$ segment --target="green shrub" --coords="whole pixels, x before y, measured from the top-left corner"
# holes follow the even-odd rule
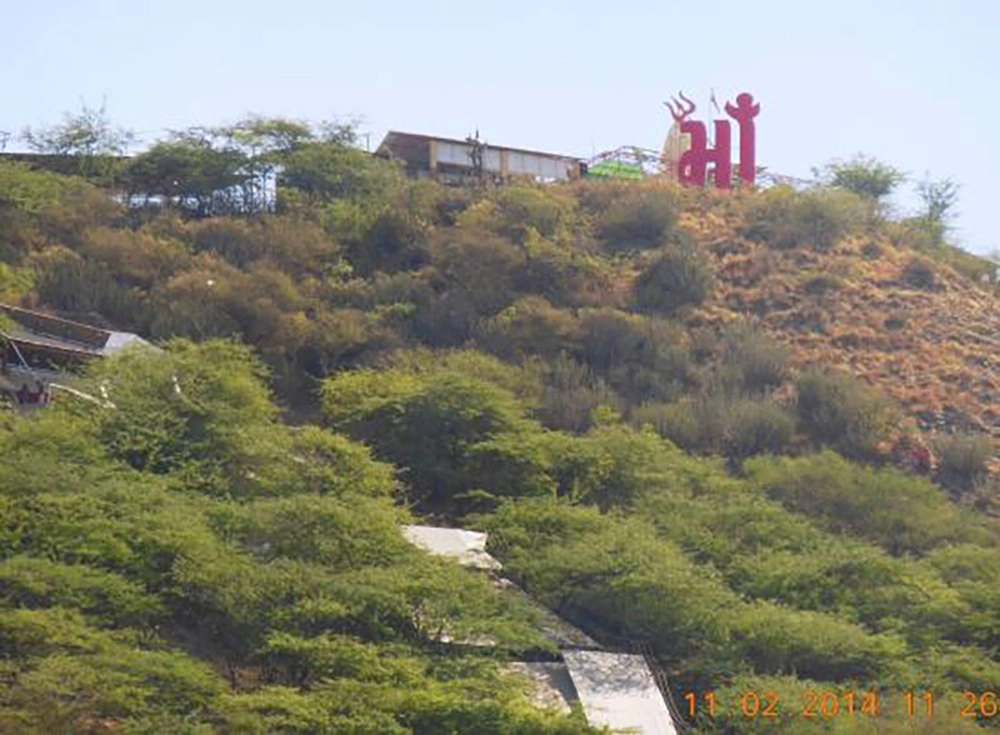
[[[719,395],[669,404],[648,403],[633,410],[631,419],[638,425],[650,425],[661,435],[688,451],[721,454],[734,458],[741,458],[764,453],[778,454],[787,449],[793,440],[795,432],[795,421],[784,408],[770,399],[734,399]]]
[[[938,463],[939,476],[946,484],[956,486],[961,489],[970,489],[979,481],[984,479],[988,470],[988,463],[992,456],[992,446],[988,436],[968,434],[942,438],[933,444]]]
[[[536,354],[553,357],[561,353],[575,350],[578,338],[578,321],[571,312],[555,308],[544,298],[537,296],[527,296],[515,302],[495,316],[484,321],[475,329],[477,340],[482,348],[507,359],[514,359],[527,354]]]
[[[541,404],[534,414],[548,427],[575,432],[584,432],[592,426],[593,411],[601,406],[608,406],[619,412],[623,407],[623,402],[608,385],[587,366],[565,355],[559,355],[549,366],[545,377]]]
[[[580,333],[583,360],[619,394],[634,403],[652,400],[669,400],[680,394],[694,380],[694,367],[687,349],[687,333],[680,324],[666,319],[637,315],[611,309],[585,309],[580,311]]]
[[[977,255],[945,242],[941,224],[930,221],[923,217],[915,217],[885,224],[890,237],[897,246],[917,251],[927,258],[950,267],[958,274],[976,283],[997,283],[998,264],[989,258]]]
[[[514,275],[514,287],[521,292],[541,295],[554,304],[572,306],[600,303],[607,291],[613,271],[609,260],[597,256],[577,242],[566,244],[543,238],[533,232],[521,245],[526,258]]]
[[[788,373],[790,354],[789,348],[773,340],[759,329],[743,324],[727,328],[721,336],[722,350],[722,362],[719,373],[721,387],[731,394],[748,393],[752,394],[761,393],[778,386],[785,381]]]
[[[553,238],[559,235],[561,230],[571,225],[575,216],[575,202],[559,190],[550,187],[518,185],[500,188],[494,195],[494,199],[500,211],[502,220],[508,224],[504,231],[500,233],[508,236],[521,243],[526,238],[527,228],[531,228],[544,238]]]
[[[427,243],[429,228],[425,222],[408,209],[390,206],[375,215],[363,235],[357,238],[345,238],[348,258],[359,274],[370,275],[377,271],[393,272],[420,268],[430,261]]]
[[[741,400],[729,408],[728,435],[724,448],[726,455],[741,458],[764,453],[778,454],[786,450],[794,437],[795,429],[794,419],[782,406],[770,400]]]
[[[925,479],[915,478],[893,468],[878,470],[852,463],[829,450],[816,455],[799,458],[755,458],[746,464],[747,473],[770,497],[834,533],[848,533],[874,541],[893,554],[922,553],[949,543],[966,542],[988,543],[987,527],[948,499],[941,489]]]
[[[595,225],[596,232],[610,252],[624,252],[632,250],[653,248],[661,245],[676,224],[678,213],[678,204],[672,190],[645,190],[632,188],[598,215]]]
[[[665,247],[658,256],[640,275],[635,284],[634,299],[636,306],[643,310],[673,313],[685,307],[698,306],[710,296],[715,282],[714,271],[711,263],[695,243],[681,242]]]
[[[705,425],[701,420],[699,408],[694,401],[685,400],[673,403],[646,403],[631,410],[631,420],[638,426],[650,425],[661,436],[668,439],[678,446],[691,452],[700,451],[703,445],[703,433]]]
[[[894,411],[887,401],[874,394],[863,384],[847,375],[813,369],[802,373],[796,380],[796,411],[801,429],[816,443],[832,447],[851,458],[869,458],[874,456],[878,445],[889,437],[894,421]]]
[[[758,672],[790,674],[827,681],[854,678],[874,678],[884,671],[889,660],[902,658],[906,652],[905,641],[894,636],[869,634],[864,628],[829,614],[795,610],[766,601],[756,601],[750,604],[737,607],[732,611],[734,636],[744,655]]]
[[[832,249],[841,238],[857,230],[870,220],[871,206],[857,195],[845,190],[820,188],[798,193],[786,188],[776,188],[765,193],[752,206],[745,232],[747,236],[780,249],[807,246],[822,252]]]
[[[414,318],[415,335],[431,347],[453,347],[462,345],[470,339],[474,325],[481,319],[496,314],[516,299],[513,283],[514,271],[522,266],[525,258],[522,250],[509,241],[489,233],[460,227],[440,232],[431,242],[434,296],[419,301]]]
[[[111,320],[120,328],[145,332],[153,318],[152,309],[145,295],[137,289],[129,287],[122,278],[117,278],[106,265],[96,260],[83,258],[76,253],[62,246],[53,246],[35,254],[30,261],[34,269],[34,278],[38,295],[49,306],[69,312],[83,313],[99,313]]]
[[[831,185],[877,202],[884,200],[906,178],[904,174],[895,168],[864,155],[858,155],[848,161],[834,161],[826,166],[827,177]]]
[[[803,194],[794,212],[794,225],[800,230],[797,234],[806,238],[816,250],[827,251],[833,248],[837,241],[857,228],[865,221],[867,210],[857,198],[845,192],[831,191],[816,191]]]
[[[324,409],[329,422],[372,446],[377,456],[398,465],[414,496],[426,509],[454,511],[471,492],[497,496],[547,493],[552,487],[542,446],[544,435],[539,425],[525,417],[525,408],[511,392],[477,375],[465,375],[448,368],[417,373],[400,369],[341,373],[324,384]]]

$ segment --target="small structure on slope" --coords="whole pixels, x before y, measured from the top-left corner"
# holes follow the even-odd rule
[[[0,316],[6,317],[7,324],[0,333],[3,344],[2,362],[0,366],[0,391],[8,395],[14,405],[20,408],[33,408],[48,405],[52,386],[66,387],[55,382],[65,380],[65,376],[79,370],[90,360],[106,357],[132,345],[153,346],[145,340],[131,333],[102,329],[57,317],[38,311],[0,304]]]
[[[591,725],[609,727],[613,733],[633,733],[637,735],[678,735],[673,719],[646,661],[642,655],[590,650],[565,650],[562,654],[587,719]]]
[[[501,577],[495,577],[496,585],[506,592],[524,599],[539,615],[540,632],[559,647],[563,661],[513,661],[508,667],[509,671],[528,677],[534,684],[536,702],[541,706],[553,706],[567,712],[573,703],[579,701],[589,722],[596,726],[608,726],[617,735],[678,735],[675,723],[645,655],[618,653],[602,650],[599,643],[531,598],[516,584]],[[488,534],[463,529],[413,525],[403,527],[404,534],[411,543],[435,555],[451,558],[464,566],[492,573],[499,571],[503,565],[485,551]],[[497,643],[488,636],[470,640],[456,640],[445,631],[439,638],[439,642],[479,647],[492,647]]]
[[[502,567],[501,563],[485,551],[488,534],[461,529],[415,525],[408,525],[403,528],[407,539],[413,544],[435,555],[453,558],[464,566],[491,571],[499,571]]]

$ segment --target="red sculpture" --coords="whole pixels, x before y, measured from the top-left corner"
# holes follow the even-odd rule
[[[679,128],[681,134],[690,136],[690,146],[681,156],[677,164],[677,179],[684,184],[704,186],[708,179],[708,165],[712,164],[712,181],[717,188],[727,189],[732,187],[731,129],[729,120],[714,120],[715,148],[708,148],[707,133],[704,122],[688,120],[696,108],[695,104],[680,92],[680,101],[673,97],[671,102],[665,102]],[[736,105],[727,102],[724,109],[739,124],[740,146],[739,177],[745,184],[754,184],[756,172],[755,151],[755,126],[754,119],[759,113],[760,107],[749,93],[742,93],[736,97]]]

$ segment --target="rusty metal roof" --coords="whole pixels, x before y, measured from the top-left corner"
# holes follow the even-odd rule
[[[97,357],[111,354],[130,344],[149,344],[145,339],[131,333],[98,328],[42,312],[4,304],[0,304],[0,311],[14,322],[13,326],[6,329],[3,334],[9,339],[20,344],[56,350],[81,356]]]

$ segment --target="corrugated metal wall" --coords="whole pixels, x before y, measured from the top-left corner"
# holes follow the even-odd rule
[[[484,171],[492,173],[502,173],[517,176],[526,175],[549,180],[567,180],[576,163],[571,159],[562,159],[530,153],[487,147],[484,152],[483,159]],[[472,146],[467,144],[438,141],[436,147],[436,163],[441,164],[471,167],[471,161]],[[506,170],[502,168],[501,153],[506,154],[507,163]]]

